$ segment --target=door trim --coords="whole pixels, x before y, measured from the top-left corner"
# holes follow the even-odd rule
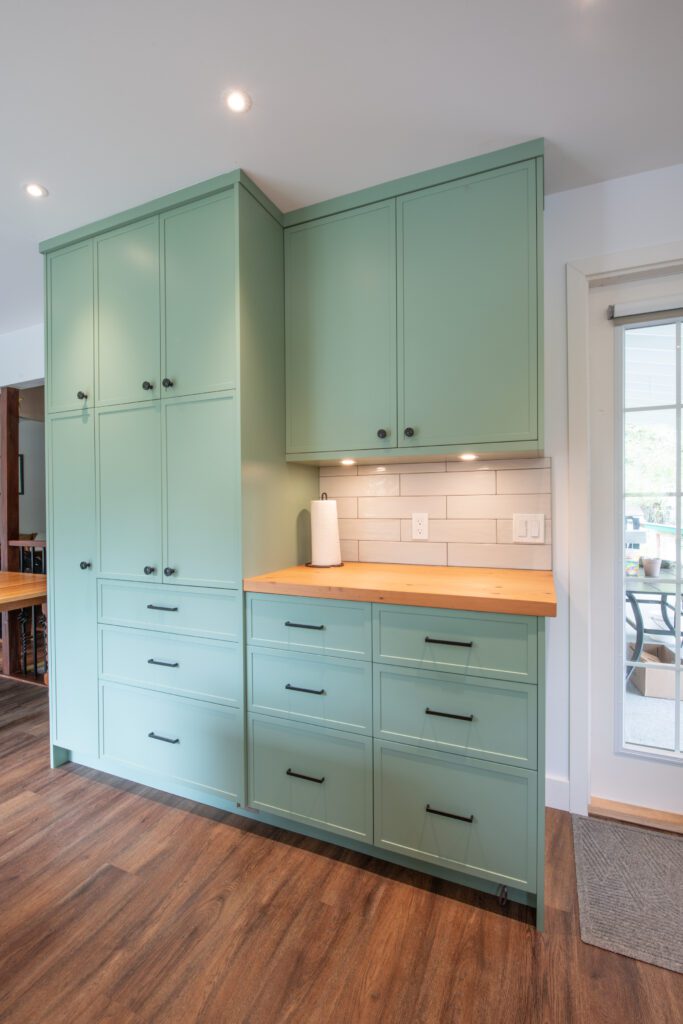
[[[567,521],[573,525],[569,563],[569,808],[572,813],[587,815],[590,796],[591,608],[590,572],[591,556],[590,424],[589,395],[589,292],[591,285],[605,278],[683,267],[683,241],[590,258],[568,263],[566,268],[568,373],[568,498]]]

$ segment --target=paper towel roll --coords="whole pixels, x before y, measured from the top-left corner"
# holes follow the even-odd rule
[[[337,514],[337,504],[335,500],[323,499],[311,501],[311,524],[312,558],[311,565],[322,567],[339,565],[341,561],[339,530]]]

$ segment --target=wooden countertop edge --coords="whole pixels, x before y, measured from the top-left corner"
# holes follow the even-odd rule
[[[556,599],[551,598],[534,600],[529,598],[455,594],[438,594],[420,591],[393,590],[387,587],[377,588],[360,588],[352,586],[328,586],[317,584],[284,583],[274,580],[257,578],[244,580],[245,592],[290,596],[294,596],[435,608],[442,609],[526,615],[541,617],[555,617],[557,613]]]

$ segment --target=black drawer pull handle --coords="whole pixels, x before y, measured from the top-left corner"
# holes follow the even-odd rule
[[[318,778],[296,772],[290,769],[286,769],[286,774],[291,777],[298,778],[304,780],[313,782],[319,784],[325,783],[325,777]]]
[[[148,664],[153,665],[167,667],[175,668],[179,667],[179,662],[169,662],[153,659],[153,658],[148,659]]]
[[[326,691],[323,689],[318,690],[300,687],[287,683],[285,689],[292,691],[307,693],[317,695],[325,695]]]
[[[80,569],[82,570],[86,570],[91,568],[92,567],[92,563],[88,561],[81,561],[80,564]]]
[[[159,735],[152,731],[153,732],[148,733],[148,738],[160,741],[171,744],[179,744],[181,739],[177,738],[173,738],[173,739]]]
[[[148,565],[144,567],[144,574],[148,576],[156,573],[156,569],[154,566],[150,566]]]
[[[177,606],[161,606],[153,604],[148,604],[146,609],[153,610],[157,610],[169,612],[176,612],[179,610]]]
[[[321,631],[325,629],[325,625],[316,625],[304,624],[293,622],[288,620],[283,624],[288,627],[307,629]]]
[[[473,648],[473,641],[458,641],[439,639],[428,636],[425,636],[425,643],[433,643],[443,645],[453,646],[467,648]]]
[[[171,378],[165,377],[162,381],[162,386],[167,389],[171,388],[174,386],[174,382]]]
[[[443,811],[433,808],[428,804],[426,806],[426,811],[432,814],[449,818],[461,821],[468,823],[472,823],[474,820],[474,815],[465,816]]]
[[[474,714],[462,715],[437,711],[427,707],[424,714],[440,717],[455,719],[470,722],[474,720]]]
[[[86,393],[81,390],[80,389],[77,393],[77,399],[82,401],[86,400],[88,396],[87,393]]]
[[[142,382],[142,389],[146,391],[151,391],[154,387],[153,383],[147,380],[146,380]]]

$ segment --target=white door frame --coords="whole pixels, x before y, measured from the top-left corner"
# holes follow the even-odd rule
[[[586,815],[590,796],[591,612],[590,567],[591,561],[590,419],[589,402],[589,291],[591,284],[607,278],[651,271],[663,271],[683,265],[683,241],[613,254],[568,263],[566,275],[567,298],[568,388],[568,519],[572,530],[569,557],[569,807],[572,813]]]

